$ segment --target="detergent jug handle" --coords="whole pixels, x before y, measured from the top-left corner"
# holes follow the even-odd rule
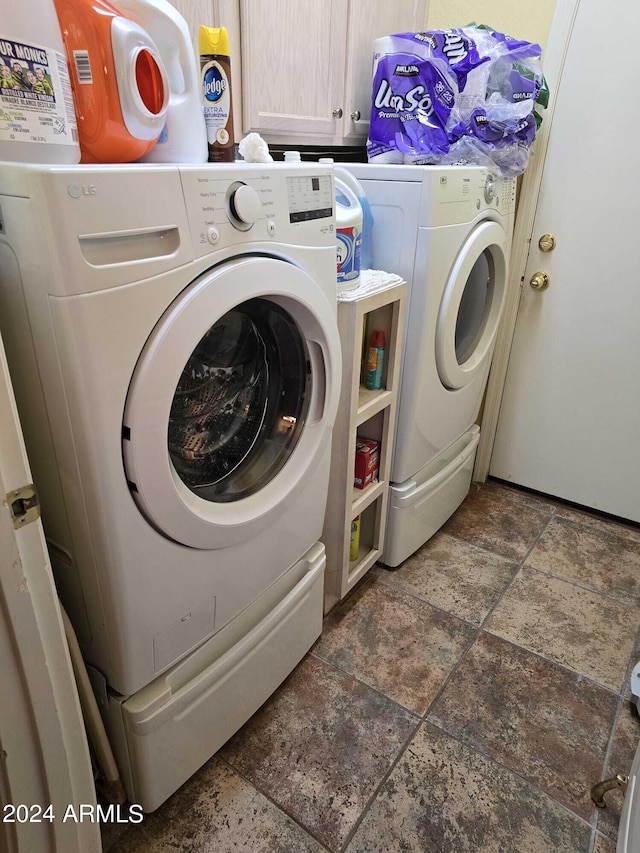
[[[341,179],[336,177],[335,179],[336,189],[339,192],[348,200],[350,208],[360,209],[360,203],[354,191],[345,183]]]

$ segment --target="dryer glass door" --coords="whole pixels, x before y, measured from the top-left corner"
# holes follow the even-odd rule
[[[298,441],[308,411],[310,378],[307,347],[290,315],[271,301],[258,298],[250,300],[229,311],[212,326],[200,341],[184,367],[172,401],[168,429],[168,450],[177,474],[189,489],[206,500],[223,502],[241,499],[259,490],[282,468]]]
[[[436,361],[441,383],[452,390],[464,387],[484,368],[491,357],[503,306],[507,283],[506,238],[503,228],[497,222],[485,221],[475,228],[463,246],[454,264],[443,294],[436,329]]]

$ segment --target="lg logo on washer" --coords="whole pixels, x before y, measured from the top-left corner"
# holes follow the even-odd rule
[[[97,189],[95,185],[91,184],[83,185],[71,184],[67,186],[67,191],[70,197],[77,200],[83,196],[95,196],[97,193]]]

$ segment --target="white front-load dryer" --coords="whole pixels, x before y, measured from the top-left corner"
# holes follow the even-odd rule
[[[246,721],[298,662],[320,633],[323,607],[324,548],[319,544],[328,486],[331,432],[339,397],[341,361],[337,324],[332,169],[325,166],[157,166],[153,165],[56,167],[3,164],[0,174],[0,317],[58,586],[76,630],[102,707],[130,800],[152,811]]]
[[[439,529],[467,495],[480,431],[475,424],[482,402],[507,287],[508,263],[515,207],[515,180],[491,176],[484,167],[350,164],[346,167],[362,182],[374,216],[372,253],[374,266],[402,275],[408,283],[407,318],[392,472],[392,481],[383,562],[391,567],[399,565]]]

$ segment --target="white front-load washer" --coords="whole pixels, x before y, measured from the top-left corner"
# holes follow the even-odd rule
[[[3,164],[0,173],[0,317],[60,595],[76,629],[131,801],[152,811],[232,735],[287,676],[321,632],[325,551],[319,543],[328,488],[331,432],[339,398],[341,358],[337,327],[332,168],[318,165],[90,166],[65,167]]]
[[[345,166],[360,180],[367,195],[373,216],[373,266],[400,274],[408,283],[407,318],[387,528],[382,562],[395,568],[434,534],[468,494],[479,433],[476,421],[484,394],[507,285],[507,272],[515,206],[515,180],[491,176],[484,167],[351,164]]]

